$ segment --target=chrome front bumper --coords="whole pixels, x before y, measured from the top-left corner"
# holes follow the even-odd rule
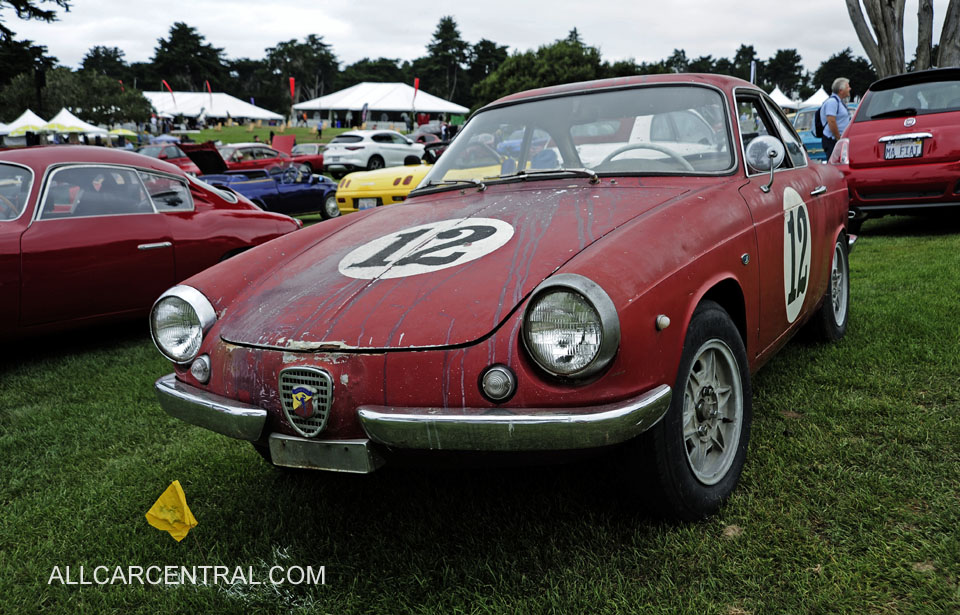
[[[393,448],[485,452],[569,450],[595,448],[621,443],[637,436],[657,423],[668,410],[671,399],[671,388],[661,385],[632,399],[596,406],[576,408],[577,414],[565,408],[524,409],[524,414],[480,414],[476,413],[450,414],[448,409],[417,409],[420,413],[410,413],[411,409],[380,406],[362,406],[358,408],[359,421],[370,440],[333,441],[271,434],[268,440],[274,463],[280,465],[352,472],[371,472],[384,463],[370,442]],[[161,406],[170,415],[189,423],[235,438],[256,441],[261,439],[268,412],[262,408],[210,393],[176,380],[174,373],[159,378],[154,386]]]
[[[671,388],[665,384],[634,398],[609,404],[578,408],[575,414],[564,408],[526,409],[524,414],[444,414],[445,409],[432,409],[420,414],[401,413],[405,409],[380,406],[361,406],[358,410],[361,425],[371,440],[392,448],[462,451],[542,451],[596,448],[620,443],[633,438],[653,426],[667,411],[671,398]]]

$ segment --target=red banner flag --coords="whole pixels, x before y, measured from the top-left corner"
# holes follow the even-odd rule
[[[118,81],[120,85],[122,93],[123,92],[125,92],[124,85],[123,87],[123,82],[122,80],[118,80]]]
[[[210,84],[208,80],[205,80],[205,85],[208,92],[212,94],[212,90]]]
[[[414,79],[414,93],[413,98],[415,99],[417,93],[419,88],[419,85],[420,81],[418,77]]]
[[[290,77],[289,79],[290,93],[291,100],[293,101],[295,96],[295,79],[294,77]]]
[[[172,89],[170,85],[164,80],[162,80],[162,83],[171,94],[171,97],[173,101],[174,105],[176,105],[175,97]]]

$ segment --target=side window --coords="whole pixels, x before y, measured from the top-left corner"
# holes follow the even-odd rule
[[[259,148],[257,151],[257,159],[270,159],[279,157],[279,153],[277,151],[267,148]]]
[[[176,158],[180,157],[177,147],[169,146],[171,147],[166,147],[163,151],[164,155],[166,155],[168,159]]]
[[[142,177],[146,191],[157,210],[161,212],[178,211],[192,211],[194,206],[188,186],[181,180],[168,176],[142,171],[140,173]]]
[[[372,136],[372,140],[378,143],[392,143],[391,135],[387,134],[376,134]]]
[[[807,164],[806,154],[801,141],[795,135],[793,131],[781,114],[774,110],[770,110],[770,114],[776,127],[778,133],[785,146],[787,157],[792,167],[801,167]]]
[[[41,219],[72,218],[96,216],[153,213],[153,209],[143,190],[140,180],[134,171],[128,169],[109,167],[85,166],[59,169],[52,175],[42,205]]]
[[[755,137],[775,134],[774,129],[759,99],[755,97],[737,97],[737,110],[739,130],[744,150]],[[759,174],[758,170],[748,167],[748,175]]]
[[[392,142],[395,144],[402,145],[406,145],[407,141],[403,136],[399,135],[391,135]]]

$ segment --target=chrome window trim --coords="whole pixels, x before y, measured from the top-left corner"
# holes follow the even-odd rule
[[[734,99],[733,100],[733,107],[736,111],[738,91],[757,96],[762,108],[768,104],[775,105],[766,93],[755,87],[750,87],[738,86],[733,88]],[[737,137],[740,147],[739,147],[744,163],[744,173],[747,178],[769,175],[769,171],[753,173],[751,173],[749,167],[746,162],[745,150],[742,137],[740,130],[740,121],[739,114],[735,112],[736,118]],[[777,173],[791,171],[809,168],[809,155],[805,154],[806,164],[802,166],[789,167],[785,168],[782,165],[773,172]],[[786,122],[792,132],[796,135],[796,131],[790,122]],[[775,136],[783,143],[783,138],[779,134],[770,136]],[[784,159],[787,158],[785,144],[784,147],[785,154]],[[770,114],[770,108],[764,109]],[[802,139],[797,138],[800,142],[802,148]]]
[[[120,215],[151,215],[146,213],[140,214],[110,214],[90,216],[55,218],[41,219],[42,209],[46,204],[46,198],[49,191],[52,177],[56,172],[65,169],[89,167],[100,168],[114,168],[132,171],[137,174],[142,184],[142,180],[139,176],[140,170],[183,182],[184,177],[167,172],[130,165],[110,163],[85,163],[66,162],[53,164],[46,168],[43,178],[43,188],[38,197],[38,204],[34,211],[31,222],[38,221],[44,221],[63,220]],[[153,205],[152,200],[150,199],[154,214],[159,213]]]
[[[521,338],[525,349],[532,362],[540,369],[552,376],[565,379],[580,379],[595,374],[609,365],[619,349],[621,336],[619,318],[615,305],[603,288],[587,277],[577,274],[564,273],[550,277],[536,287],[531,294],[524,311],[521,324]],[[557,374],[538,362],[527,341],[528,317],[531,308],[542,294],[556,289],[570,289],[582,295],[596,310],[600,318],[602,334],[601,347],[594,359],[579,371],[571,374]]]
[[[184,187],[189,201],[189,209],[167,209],[161,210],[158,208],[145,184],[143,174],[152,175],[157,175],[161,177],[171,178],[170,175],[158,173],[151,170],[143,169],[139,169],[138,174],[143,188],[152,204],[155,213],[180,213],[188,211],[192,212],[196,210],[195,203],[191,192],[189,178],[192,176],[188,175],[186,179],[174,176]]]
[[[30,173],[30,185],[27,194],[27,201],[24,205],[23,209],[18,213],[17,217],[6,220],[0,220],[0,223],[11,222],[15,222],[21,218],[29,208],[30,201],[29,200],[29,196],[33,189],[36,178],[36,174],[33,169],[29,166],[18,162],[3,160],[0,164],[18,167],[25,169]]]

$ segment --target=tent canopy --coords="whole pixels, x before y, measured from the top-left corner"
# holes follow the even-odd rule
[[[284,116],[243,101],[226,93],[190,92],[144,91],[144,95],[149,101],[158,115],[173,117],[179,115],[186,117],[198,117],[202,115],[212,118],[245,118],[255,120],[283,120]]]
[[[28,108],[22,115],[6,126],[6,135],[13,137],[23,136],[28,132],[41,132],[42,128],[47,122],[41,118]]]
[[[820,107],[829,97],[827,93],[826,93],[821,86],[816,93],[804,101],[801,106],[805,107],[814,106]]]
[[[771,99],[781,108],[798,109],[801,104],[799,101],[793,101],[782,92],[777,85],[774,90],[770,94]]]
[[[403,83],[384,83],[362,82],[351,87],[322,97],[293,105],[295,110],[302,111],[334,110],[361,111],[365,103],[370,112],[376,111],[385,112],[415,112],[428,113],[467,114],[469,109],[430,94],[420,89],[414,99],[414,87]]]
[[[42,131],[46,132],[67,133],[106,134],[106,130],[83,121],[78,118],[66,108],[62,108],[50,121],[43,125]]]

